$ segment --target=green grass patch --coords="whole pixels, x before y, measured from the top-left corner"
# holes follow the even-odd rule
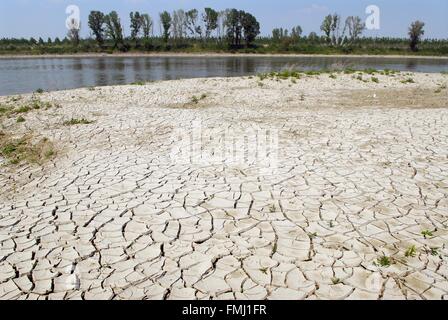
[[[67,126],[80,125],[86,125],[91,124],[95,121],[91,121],[84,118],[79,119],[75,118],[73,118],[67,121],[63,122],[63,125]]]
[[[408,248],[407,249],[405,252],[405,257],[415,257],[417,253],[417,250],[415,245],[413,245]]]
[[[425,237],[423,238],[433,237],[433,232],[429,230],[425,230],[421,231],[421,234]]]
[[[384,255],[376,260],[375,264],[382,267],[387,267],[391,266],[392,262],[391,258],[388,257]]]
[[[414,79],[412,78],[408,78],[406,79],[401,81],[401,83],[406,84],[411,84],[415,83]]]

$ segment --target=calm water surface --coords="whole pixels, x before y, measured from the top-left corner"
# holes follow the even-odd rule
[[[203,77],[222,77],[252,75],[262,72],[277,71],[288,68],[304,70],[314,70],[337,67],[350,67],[358,69],[370,68],[420,72],[437,72],[448,71],[448,59],[389,58],[371,57],[282,57],[259,56],[247,57],[236,56],[232,57],[152,57],[96,57],[38,58],[22,58],[0,59],[0,95],[8,95],[32,92],[39,88],[46,90],[55,90],[107,85],[126,84],[138,81],[163,80]]]

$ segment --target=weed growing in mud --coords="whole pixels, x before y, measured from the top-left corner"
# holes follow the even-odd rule
[[[438,256],[439,254],[438,248],[430,248],[429,253],[433,256]]]
[[[409,247],[405,252],[405,257],[415,257],[417,253],[417,250],[415,245],[413,245]]]
[[[141,81],[135,81],[137,82],[132,82],[131,85],[142,86],[146,84],[145,82]]]
[[[24,117],[20,116],[19,116],[16,121],[18,123],[22,123],[26,121],[26,119]]]
[[[342,282],[341,281],[339,278],[335,277],[333,277],[332,279],[331,277],[331,282],[332,280],[333,285],[336,285]]]
[[[375,75],[373,74],[377,73],[379,72],[375,69],[371,68],[367,68],[363,70],[363,72],[370,75]]]
[[[374,262],[374,264],[382,267],[387,267],[391,266],[392,263],[391,258],[388,257],[384,255],[376,260],[376,262]]]
[[[55,153],[53,148],[53,144],[46,138],[41,139],[38,143],[33,144],[30,136],[24,136],[18,139],[13,139],[9,138],[4,134],[0,134],[0,152],[1,156],[8,160],[11,165],[19,164],[23,162],[32,163],[36,163],[40,164],[44,161],[52,157]]]
[[[95,121],[91,121],[84,118],[79,119],[73,118],[72,119],[64,122],[63,125],[67,126],[78,125],[84,125],[91,124]]]
[[[414,79],[412,78],[408,78],[406,79],[401,81],[401,83],[406,84],[411,84],[415,83]]]
[[[267,274],[268,274],[268,268],[261,268],[259,269],[262,273]]]
[[[207,95],[206,94],[202,94],[200,97],[194,96],[191,98],[191,102],[194,104],[198,104],[201,101],[207,98]]]
[[[444,83],[443,85],[439,85],[439,86],[435,91],[435,93],[441,93],[443,89],[444,91],[447,87]]]
[[[373,77],[372,76],[371,81],[375,83],[379,83],[379,79],[377,77]]]
[[[433,232],[429,230],[424,230],[422,231],[421,232],[421,233],[424,237],[425,239],[429,237],[433,237]]]
[[[44,90],[41,88],[39,88],[35,90],[35,93],[40,94],[44,93]]]
[[[337,79],[337,76],[334,74],[330,74],[329,78],[333,79]]]
[[[30,101],[26,102],[19,106],[15,106],[14,104],[11,104],[12,101],[8,104],[0,106],[0,116],[4,115],[7,116],[11,116],[20,114],[24,114],[34,110],[44,109],[47,110],[54,107],[59,107],[59,105],[50,103],[51,102],[44,102],[38,99],[34,98],[33,97]],[[15,100],[13,101],[17,101],[19,100]]]
[[[379,72],[383,75],[389,76],[393,76],[397,73],[399,73],[399,71],[389,69],[385,69],[381,72]]]

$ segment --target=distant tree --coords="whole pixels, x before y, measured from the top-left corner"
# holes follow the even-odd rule
[[[143,24],[143,19],[140,13],[138,11],[136,12],[131,12],[130,15],[130,23],[131,35],[131,39],[136,42],[135,43],[136,47],[140,46],[139,45],[138,38],[139,40],[139,35],[141,31]]]
[[[52,39],[49,37],[47,40],[47,44],[51,45],[52,43]]]
[[[176,39],[182,39],[186,34],[186,14],[184,10],[174,10],[172,14],[172,29],[173,37]]]
[[[348,34],[351,43],[355,42],[360,36],[365,28],[365,23],[363,23],[360,17],[356,16],[349,16],[346,20],[346,25],[348,30]]]
[[[120,46],[124,46],[123,35],[123,31],[119,16],[118,15],[116,11],[113,11],[104,17],[105,27],[106,25],[105,32],[108,37],[108,38],[112,39],[114,43],[114,47],[116,48]]]
[[[272,31],[272,38],[274,42],[279,42],[281,40],[283,31],[282,30],[281,28],[274,28]]]
[[[61,39],[60,41],[59,37],[56,37],[54,40],[54,44],[58,44],[57,45],[61,44]]]
[[[425,23],[417,20],[418,21],[413,22],[409,28],[409,32],[408,32],[410,39],[410,47],[412,51],[418,51],[418,45],[421,40],[421,38],[424,34],[425,33],[424,29]]]
[[[94,35],[99,45],[102,46],[104,42],[104,28],[105,16],[102,12],[98,11],[91,11],[88,18],[88,23],[89,27]]]
[[[198,25],[198,11],[197,9],[193,9],[186,12],[186,19],[185,24],[186,28],[190,31],[190,33],[194,38],[197,34],[200,38],[202,35],[202,29],[200,25]]]
[[[310,32],[310,34],[308,36],[308,40],[312,42],[313,43],[317,42],[319,38],[319,37],[316,32]]]
[[[147,14],[144,14],[140,17],[142,17],[142,25],[143,35],[146,40],[148,40],[153,31],[153,21],[151,17]]]
[[[244,39],[247,47],[249,47],[260,33],[260,25],[256,18],[251,14],[249,13],[244,12],[240,14],[241,20],[241,24],[243,29]]]
[[[71,41],[74,46],[78,46],[80,41],[80,33],[81,25],[73,18],[71,21],[69,30],[67,34],[68,39]]]
[[[205,8],[204,10],[203,19],[205,27],[205,35],[206,39],[208,39],[213,31],[217,29],[218,25],[218,16],[219,16],[218,12],[214,10],[211,8]]]
[[[38,43],[35,38],[32,37],[32,39],[31,37],[29,41],[31,45],[36,45]]]
[[[227,12],[226,23],[227,37],[228,41],[231,46],[239,46],[241,43],[242,34],[241,15],[243,12],[236,9],[232,9]]]
[[[38,43],[40,45],[44,45],[44,40],[40,37],[39,36]]]
[[[218,36],[221,40],[226,35],[227,31],[226,29],[227,25],[227,19],[228,13],[230,9],[225,9],[227,10],[220,11],[218,14],[217,30]]]
[[[344,46],[346,39],[345,35],[347,27],[347,23],[345,23],[344,27],[341,32],[341,16],[335,13],[336,14],[326,16],[321,26],[321,29],[324,33],[325,37],[329,43],[334,46]]]
[[[302,34],[303,30],[302,30],[301,26],[295,26],[297,27],[293,27],[291,31],[291,37],[293,40],[293,41],[297,42],[300,38]]]
[[[332,25],[333,17],[332,15],[327,15],[324,19],[322,23],[320,28],[321,30],[324,34],[328,42],[332,41],[331,40],[331,30]]]
[[[166,11],[160,13],[160,19],[163,30],[163,39],[165,43],[167,43],[170,35],[170,31],[172,20],[170,13]]]

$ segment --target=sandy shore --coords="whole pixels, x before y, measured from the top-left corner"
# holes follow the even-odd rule
[[[448,59],[448,56],[429,56],[407,55],[360,55],[352,54],[348,55],[340,54],[331,54],[327,55],[323,54],[264,54],[251,53],[249,54],[243,53],[216,53],[212,52],[206,53],[181,53],[159,52],[157,53],[116,53],[112,54],[102,53],[90,53],[68,54],[54,54],[32,55],[0,55],[0,59],[21,59],[44,58],[84,58],[107,57],[324,57],[347,58],[353,57],[354,58],[398,58],[421,59]]]
[[[56,155],[41,165],[11,165],[3,158],[0,174],[0,299],[428,299],[448,299],[448,101],[448,75],[402,73],[393,75],[362,75],[362,80],[350,74],[303,76],[299,79],[219,78],[156,82],[143,85],[105,87],[44,93],[35,97],[54,106],[22,114],[26,121],[17,123],[16,117],[1,117],[3,137],[31,136],[34,142],[47,137],[54,145]],[[24,104],[32,96],[25,95],[20,99],[0,96],[1,105]],[[224,150],[234,141],[245,141],[229,154]],[[63,125],[70,119],[85,119],[87,124]],[[241,158],[232,157],[247,145],[249,150]]]

